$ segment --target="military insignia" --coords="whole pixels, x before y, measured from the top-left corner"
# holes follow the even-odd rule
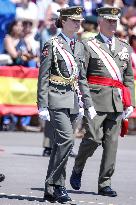
[[[128,49],[125,47],[124,47],[121,52],[118,53],[120,60],[130,61],[129,60],[129,56]]]
[[[116,15],[118,13],[118,9],[114,8],[112,9],[111,10],[111,14]]]
[[[101,66],[102,64],[102,62],[99,58],[97,61],[98,66]]]
[[[78,15],[81,14],[82,10],[81,8],[77,8],[75,13]]]
[[[45,48],[43,51],[43,55],[46,57],[49,55],[48,48]]]
[[[123,69],[125,69],[127,67],[127,63],[125,62],[123,65]]]

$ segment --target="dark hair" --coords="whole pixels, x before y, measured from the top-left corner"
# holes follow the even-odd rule
[[[63,28],[62,21],[62,20],[66,21],[68,17],[66,16],[61,16],[57,19],[56,20],[55,24],[57,28]]]
[[[23,26],[25,26],[29,24],[30,26],[34,26],[33,25],[32,21],[26,20],[25,20],[21,23],[23,23]]]
[[[7,33],[10,34],[12,33],[12,30],[15,25],[18,25],[16,24],[22,20],[13,20],[12,22],[7,25]]]
[[[129,39],[129,42],[132,47],[133,41],[134,40],[136,40],[136,35],[131,35]]]

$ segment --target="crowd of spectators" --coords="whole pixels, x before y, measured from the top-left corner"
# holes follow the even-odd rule
[[[121,8],[121,19],[120,24],[118,21],[117,31],[116,35],[121,38],[128,41],[132,47],[132,64],[134,71],[136,68],[136,0],[0,0],[0,66],[5,65],[22,65],[26,66],[30,69],[39,67],[40,55],[41,50],[45,42],[49,40],[49,38],[59,33],[61,31],[55,27],[55,20],[58,16],[57,9],[64,8],[70,6],[75,6],[80,5],[84,7],[84,20],[78,34],[79,39],[87,38],[93,36],[97,34],[99,30],[97,23],[97,16],[96,9],[102,6],[115,6]]]

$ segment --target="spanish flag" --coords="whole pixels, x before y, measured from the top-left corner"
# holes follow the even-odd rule
[[[0,115],[10,114],[10,113],[21,116],[30,115],[36,115],[37,113],[37,103],[36,105],[37,97],[37,86],[38,70],[37,68],[31,69],[33,68],[28,68],[21,66],[0,66]]]

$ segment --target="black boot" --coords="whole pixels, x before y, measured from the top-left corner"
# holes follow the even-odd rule
[[[56,185],[55,187],[54,185],[54,194],[56,201],[62,204],[64,204],[70,201],[72,201],[70,197],[69,197],[65,187],[63,186]]]
[[[110,188],[112,187],[107,186],[103,188],[98,191],[99,196],[100,195],[112,197],[116,197],[117,195],[116,191],[114,191]]]
[[[81,185],[81,183],[82,171],[81,171],[78,173],[77,174],[73,168],[72,174],[70,178],[70,183],[73,189],[78,190],[80,189]]]
[[[52,185],[50,185],[46,183],[45,185],[44,198],[44,202],[45,200],[50,202],[53,203],[57,202],[56,201],[55,197],[53,193],[54,193],[54,186]]]
[[[51,203],[55,203],[56,202],[56,198],[52,195],[50,194],[44,193],[44,201],[47,201]]]

